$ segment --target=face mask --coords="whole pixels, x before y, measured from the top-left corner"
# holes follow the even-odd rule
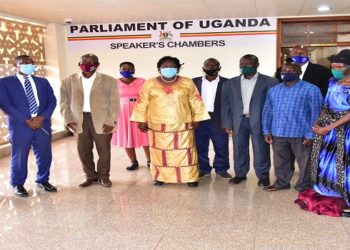
[[[293,62],[299,64],[303,64],[309,61],[309,57],[307,56],[292,56],[291,58]]]
[[[98,66],[98,64],[80,64],[80,69],[85,72],[92,72],[96,70]]]
[[[31,64],[20,64],[19,66],[20,72],[21,72],[26,75],[30,75],[35,71],[36,67],[35,65]]]
[[[120,71],[120,74],[125,78],[129,78],[133,77],[134,73],[133,71]]]
[[[247,75],[254,74],[257,72],[257,68],[255,67],[249,67],[245,66],[241,68],[240,69],[240,70],[243,75]]]
[[[281,74],[282,78],[284,82],[292,82],[298,80],[300,75],[299,73],[283,73],[285,74]]]
[[[331,70],[334,77],[338,79],[341,79],[345,77],[344,72],[348,69],[350,68],[350,65],[340,70],[334,69]]]
[[[203,69],[205,68],[202,69],[205,74],[209,76],[215,76],[219,70],[220,69]]]
[[[171,78],[175,76],[177,73],[177,69],[175,68],[161,68],[160,71],[161,75],[167,78]]]

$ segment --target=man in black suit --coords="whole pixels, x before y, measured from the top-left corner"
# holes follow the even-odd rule
[[[301,66],[302,73],[300,77],[303,81],[309,82],[317,86],[321,91],[323,97],[325,97],[328,89],[328,81],[331,76],[331,71],[325,67],[321,65],[312,63],[308,60],[310,60],[309,56],[309,52],[307,48],[301,45],[295,45],[290,52],[290,56],[291,60]],[[280,71],[277,70],[275,78],[282,82]]]
[[[215,155],[213,163],[213,167],[218,175],[224,178],[233,178],[227,171],[230,169],[228,154],[228,136],[222,128],[221,123],[221,95],[223,83],[228,79],[218,75],[221,68],[219,61],[213,58],[205,60],[202,68],[206,76],[193,78],[193,80],[196,85],[198,90],[202,97],[208,112],[211,118],[210,120],[202,121],[200,126],[195,131],[195,136],[198,154],[199,168],[199,177],[203,177],[205,175],[210,174],[212,167],[211,168],[208,155],[209,151],[209,142],[212,141],[214,147]]]

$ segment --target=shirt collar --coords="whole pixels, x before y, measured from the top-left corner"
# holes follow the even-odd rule
[[[96,70],[95,73],[89,78],[85,78],[82,73],[81,71],[78,75],[80,77],[78,78],[85,79],[92,80],[96,79],[97,74]]]
[[[306,64],[301,65],[301,68],[303,72],[303,74],[309,64],[309,61],[305,63]]]
[[[249,79],[245,78],[243,74],[241,74],[241,80],[246,80],[250,81],[255,80],[253,81],[257,80],[258,76],[259,73],[257,72],[253,77]]]
[[[32,75],[29,75],[25,76],[21,74],[17,73],[16,72],[16,77],[19,79],[24,81],[26,76],[27,77],[30,79],[32,79]]]
[[[202,82],[215,82],[220,80],[220,76],[218,75],[214,80],[210,81],[208,79],[207,80],[205,76],[202,77]]]

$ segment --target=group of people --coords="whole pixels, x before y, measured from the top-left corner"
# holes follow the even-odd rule
[[[178,75],[182,65],[177,57],[165,56],[157,62],[158,76],[147,80],[135,77],[135,65],[130,62],[121,62],[119,69],[121,76],[118,80],[96,71],[100,62],[95,54],[82,55],[79,65],[81,72],[63,79],[60,90],[60,110],[67,127],[77,135],[77,149],[86,177],[79,187],[86,187],[98,181],[102,186],[111,187],[109,175],[111,164],[111,144],[124,148],[131,162],[126,169],[130,171],[140,168],[134,148],[143,147],[154,182],[158,186],[167,183],[186,183],[190,187],[197,187],[199,178],[209,175],[213,169],[220,178],[230,179],[229,183],[238,184],[246,180],[250,165],[249,144],[251,139],[253,151],[253,166],[260,186],[269,192],[290,188],[296,159],[299,167],[299,176],[294,188],[300,192],[296,202],[303,208],[319,213],[335,215],[324,207],[328,204],[340,204],[337,211],[343,211],[350,203],[350,128],[350,50],[344,50],[330,57],[331,71],[323,66],[311,63],[308,50],[304,46],[297,45],[291,49],[289,59],[277,73],[275,78],[259,73],[259,58],[249,53],[239,59],[240,75],[229,79],[220,76],[220,62],[214,58],[205,59],[202,69],[205,75],[192,79]],[[29,196],[23,185],[27,176],[27,161],[29,151],[32,147],[38,163],[37,183],[39,187],[50,192],[58,191],[49,181],[49,172],[51,161],[51,137],[50,118],[56,106],[56,99],[47,80],[32,75],[35,69],[34,61],[29,55],[17,56],[14,63],[17,70],[15,75],[0,79],[0,107],[8,116],[10,139],[12,146],[10,182],[17,196]],[[229,138],[233,138],[234,152],[234,178],[229,173]],[[270,144],[272,148],[276,180],[271,186],[269,174],[271,165]],[[211,140],[215,154],[212,164],[209,158],[209,146]],[[95,166],[93,150],[95,144],[99,158]]]

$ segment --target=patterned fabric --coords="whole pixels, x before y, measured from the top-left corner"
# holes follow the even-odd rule
[[[316,120],[321,110],[322,104],[322,96],[319,89],[315,86],[307,82],[301,80],[290,87],[283,83],[281,83],[269,90],[267,98],[265,102],[262,115],[263,123],[263,134],[272,134],[273,136],[294,138],[301,137],[312,139],[314,138],[314,134],[312,130],[312,127]]]
[[[315,191],[325,196],[338,197],[343,198],[349,206],[350,204],[350,127],[349,123],[347,123],[334,129],[324,136],[317,135],[314,144],[313,144],[311,164],[312,178],[315,183],[313,187]],[[335,79],[332,79],[330,83],[328,92],[324,102],[325,106],[325,113],[319,120],[319,125],[323,127],[330,125],[343,117],[350,111],[350,87],[348,87],[337,85]]]
[[[32,114],[37,114],[38,110],[38,106],[34,96],[34,93],[29,79],[27,78],[29,77],[25,77],[25,90],[29,106],[30,112]]]
[[[148,125],[150,129],[148,133],[151,158],[151,173],[154,180],[169,183],[181,183],[194,182],[198,181],[198,159],[194,136],[194,130],[189,128],[189,123],[181,124],[167,124],[149,123]]]

